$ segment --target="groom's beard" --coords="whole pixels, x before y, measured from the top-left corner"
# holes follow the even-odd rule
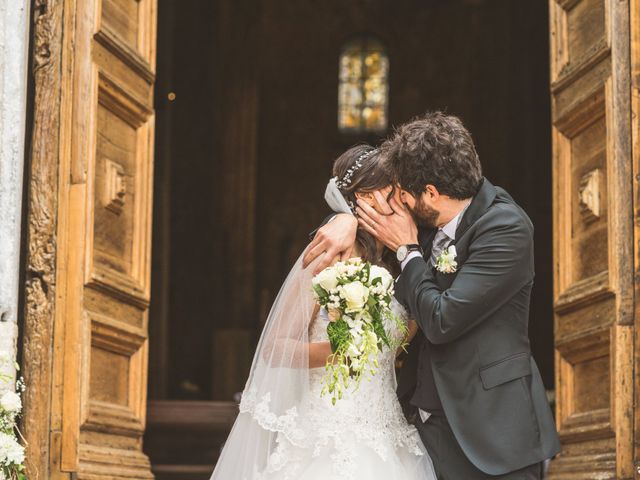
[[[423,204],[421,198],[415,204],[414,208],[407,206],[413,218],[416,225],[432,229],[437,227],[437,220],[440,214],[437,210],[433,209],[433,208]]]

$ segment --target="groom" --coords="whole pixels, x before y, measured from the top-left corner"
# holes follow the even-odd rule
[[[560,452],[559,441],[538,368],[531,354],[528,336],[528,316],[533,277],[533,226],[525,213],[503,189],[494,186],[482,176],[480,163],[470,135],[457,117],[434,112],[403,126],[382,146],[399,188],[389,205],[381,195],[377,195],[379,204],[386,207],[386,215],[380,214],[363,202],[357,208],[359,224],[395,252],[402,271],[396,283],[396,297],[408,310],[421,329],[412,345],[399,380],[398,395],[415,411],[415,422],[440,480],[509,479],[539,479],[542,475],[542,462]],[[348,215],[339,215],[319,230],[305,258],[307,263],[325,251],[326,264],[337,254],[349,255],[355,234],[355,221]]]

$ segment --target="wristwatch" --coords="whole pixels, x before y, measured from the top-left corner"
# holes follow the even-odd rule
[[[399,263],[404,261],[407,257],[410,252],[414,251],[418,251],[423,256],[423,251],[419,244],[408,244],[406,245],[401,245],[398,249],[396,253],[396,257]]]

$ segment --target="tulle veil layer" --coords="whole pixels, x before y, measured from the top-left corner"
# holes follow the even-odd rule
[[[294,445],[304,443],[305,433],[296,427],[297,407],[309,390],[309,328],[316,303],[312,290],[313,265],[304,270],[301,255],[288,275],[276,298],[268,317],[255,354],[248,379],[244,389],[238,417],[224,446],[211,479],[216,480],[258,480],[275,446],[277,434],[285,435]]]

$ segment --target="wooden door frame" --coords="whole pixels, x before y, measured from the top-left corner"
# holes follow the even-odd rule
[[[640,296],[640,220],[640,169],[640,0],[630,0],[630,49],[629,56],[630,60],[631,114],[631,140],[632,162],[634,231],[633,235],[634,255],[635,306],[634,315],[634,361],[631,371],[631,382],[634,389],[635,408],[633,410],[634,431],[632,440],[633,446],[633,460],[634,478],[640,478],[640,415],[638,411],[640,407],[640,390],[636,376],[640,370],[640,304],[637,300]]]
[[[23,324],[23,372],[25,380],[23,431],[29,446],[26,461],[29,479],[39,480],[63,478],[50,471],[50,454],[56,447],[50,443],[59,441],[60,416],[54,414],[54,391],[60,388],[63,379],[53,375],[54,356],[62,354],[53,350],[54,336],[62,333],[54,328],[57,298],[65,293],[58,291],[56,277],[58,247],[63,240],[58,237],[58,184],[61,160],[66,154],[63,134],[66,109],[62,97],[63,91],[70,88],[71,77],[63,66],[68,67],[68,39],[63,45],[63,31],[70,25],[73,0],[39,0],[34,8],[31,40],[33,63],[30,71],[33,87],[33,105],[30,160],[26,170],[28,197],[26,208],[27,245],[25,259],[25,276]]]

